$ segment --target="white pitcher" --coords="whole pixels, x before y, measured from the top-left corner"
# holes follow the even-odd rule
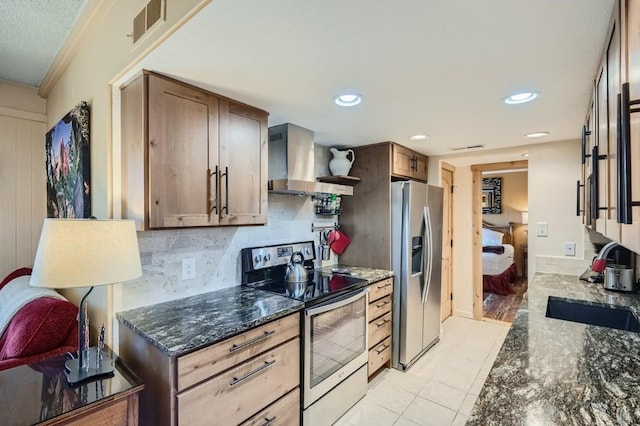
[[[353,150],[349,149],[344,151],[340,151],[335,148],[330,148],[330,151],[333,155],[333,159],[329,163],[329,168],[332,175],[337,176],[347,176],[355,159],[355,155]],[[346,155],[350,153],[351,155],[351,160],[348,159]]]

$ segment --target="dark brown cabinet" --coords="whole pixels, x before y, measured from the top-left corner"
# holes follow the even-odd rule
[[[267,113],[176,80],[146,71],[121,89],[123,171],[122,175],[123,217],[139,219],[142,229],[228,225],[266,224],[267,202]]]

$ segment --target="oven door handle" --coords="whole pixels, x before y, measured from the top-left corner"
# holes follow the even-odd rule
[[[332,299],[319,305],[305,310],[305,316],[312,316],[316,315],[345,306],[352,303],[358,299],[366,296],[369,291],[369,287],[365,287],[354,294],[353,292],[349,292],[348,294]]]

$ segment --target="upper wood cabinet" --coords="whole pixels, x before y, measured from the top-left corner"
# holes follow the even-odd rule
[[[621,83],[629,82],[629,100],[640,100],[640,6],[637,1],[629,0],[621,0],[621,49],[622,53],[621,62]],[[620,232],[621,236],[620,243],[640,254],[640,208],[637,204],[640,200],[640,113],[634,113],[628,116],[630,127],[630,140],[631,148],[629,153],[630,163],[631,201],[637,205],[631,207],[631,224],[622,224]],[[622,178],[622,169],[618,174]]]
[[[427,161],[428,157],[424,155],[402,146],[391,142],[392,170],[392,174],[395,176],[408,178],[425,182],[427,181]]]
[[[267,123],[268,113],[164,76],[146,71],[121,89],[122,133],[122,150],[123,164],[122,173],[123,217],[137,219],[142,222],[142,229],[228,225],[266,224],[267,202]]]

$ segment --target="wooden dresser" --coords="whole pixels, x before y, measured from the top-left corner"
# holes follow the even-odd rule
[[[112,375],[93,380],[89,380],[73,386],[69,385],[64,373],[67,356],[59,356],[31,364],[15,367],[0,372],[0,412],[2,416],[1,425],[23,426],[36,424],[53,425],[121,425],[134,426],[138,425],[138,397],[144,386],[142,382],[117,356],[113,356],[115,369]]]

